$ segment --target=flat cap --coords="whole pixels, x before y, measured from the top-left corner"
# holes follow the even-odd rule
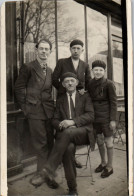
[[[81,45],[83,48],[84,44],[81,40],[75,39],[77,40],[73,40],[70,44],[70,48],[71,47],[74,45]]]
[[[71,72],[67,72],[63,74],[61,78],[61,82],[62,81],[66,78],[68,77],[72,77],[76,79],[78,79],[76,74],[75,74]]]
[[[102,67],[104,70],[106,67],[106,65],[104,61],[99,60],[95,60],[92,64],[92,69],[95,67]]]

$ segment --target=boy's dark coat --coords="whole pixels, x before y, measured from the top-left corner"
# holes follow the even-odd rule
[[[117,105],[116,91],[114,83],[112,81],[105,78],[102,78],[98,80],[92,79],[88,88],[89,92],[93,102],[95,114],[95,122],[101,123],[113,121],[116,121]]]

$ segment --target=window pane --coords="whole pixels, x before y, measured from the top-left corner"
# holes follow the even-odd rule
[[[87,26],[88,44],[88,56],[90,68],[93,61],[99,59],[99,60],[103,60],[106,64],[107,65],[108,46],[108,36],[107,21],[107,17],[99,12],[88,7],[87,8]],[[107,72],[106,75],[107,77]]]
[[[18,62],[18,69],[22,63],[21,58],[23,58],[24,63],[28,63],[31,61],[35,60],[36,56],[35,45],[39,40],[44,38],[50,40],[52,44],[52,50],[50,56],[48,60],[48,66],[52,68],[52,70],[53,70],[56,64],[56,60],[55,39],[55,0],[47,1],[49,0],[39,0],[41,1],[35,0],[28,0],[24,2],[24,14],[23,21],[24,23],[23,28],[19,20],[19,24],[17,24],[17,45],[18,51],[17,49],[19,59],[17,60]],[[17,16],[21,17],[23,11],[22,7],[22,2],[18,2],[17,8],[16,13],[17,11]],[[19,33],[22,32],[22,28],[24,32],[24,55],[21,57],[22,53],[21,48],[22,40],[20,39],[22,35]]]
[[[36,58],[35,49],[35,43],[36,43],[41,39],[46,38],[44,39],[49,39],[52,43],[53,46],[51,56],[48,63],[51,68],[53,69],[56,63],[55,50],[55,1],[53,0],[49,1],[45,0],[41,1],[35,0],[28,0],[22,3],[24,3],[24,18],[23,16],[24,24],[23,28],[24,34],[24,63],[27,63],[35,59]],[[20,16],[23,11],[18,4],[17,8],[17,11],[18,15],[20,11]],[[21,30],[21,24],[19,24],[17,30],[17,36]],[[19,35],[19,38],[20,38],[21,35]],[[18,39],[18,43],[19,41],[20,39]],[[18,52],[19,54],[19,49]]]
[[[58,58],[65,58],[70,56],[70,52],[69,47],[70,42],[74,39],[79,39],[83,41],[85,44],[85,32],[84,13],[84,6],[72,0],[66,1],[68,0],[61,0],[63,1],[58,0],[57,2],[58,12]],[[84,60],[85,58],[85,54],[84,52],[81,56],[81,59]]]
[[[123,75],[124,77],[123,70],[123,48],[122,43],[115,41],[113,41],[113,79],[115,83],[117,96],[124,96],[124,79]]]
[[[117,22],[113,17],[111,23],[111,27],[112,35],[113,35],[117,36],[121,38],[122,36],[122,26],[121,21],[117,23]]]
[[[123,42],[122,37],[122,24],[120,20],[120,23],[118,22],[113,18],[112,19],[112,23],[111,27],[112,31],[112,41],[113,39],[112,43],[113,57],[113,79],[115,83],[117,96],[124,96],[124,81],[123,58],[123,47],[122,40]]]

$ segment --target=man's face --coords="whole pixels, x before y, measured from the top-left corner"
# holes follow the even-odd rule
[[[76,89],[77,84],[78,86],[78,80],[74,79],[76,78],[70,77],[66,77],[62,83],[62,84],[66,89],[66,91],[71,93],[75,91]]]
[[[71,56],[72,58],[77,60],[78,58],[79,60],[81,53],[82,55],[83,49],[84,48],[80,45],[74,45],[70,48]]]
[[[47,60],[47,59],[50,54],[50,50],[51,52],[49,43],[45,42],[41,42],[38,46],[38,48],[36,49],[38,57],[38,58],[42,60],[42,61]]]
[[[100,67],[94,67],[92,70],[94,76],[96,80],[97,80],[103,77],[105,73],[105,72],[104,68]]]

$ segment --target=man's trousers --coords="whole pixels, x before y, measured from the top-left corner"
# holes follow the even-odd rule
[[[76,169],[74,161],[75,158],[74,153],[75,149],[75,145],[84,145],[89,144],[88,134],[86,128],[82,127],[80,128],[69,128],[62,131],[64,132],[58,132],[57,135],[56,140],[50,155],[48,159],[47,163],[45,166],[45,168],[49,170],[49,172],[54,173],[60,163],[63,162],[63,164],[65,172],[65,178],[66,176],[68,186],[70,190],[75,190],[77,185],[76,184]]]
[[[52,149],[54,142],[54,135],[53,128],[51,124],[51,121],[49,120],[28,119],[29,127],[30,132],[31,136],[32,143],[37,155],[37,171],[41,171],[43,167],[47,160],[48,156],[50,153]]]

